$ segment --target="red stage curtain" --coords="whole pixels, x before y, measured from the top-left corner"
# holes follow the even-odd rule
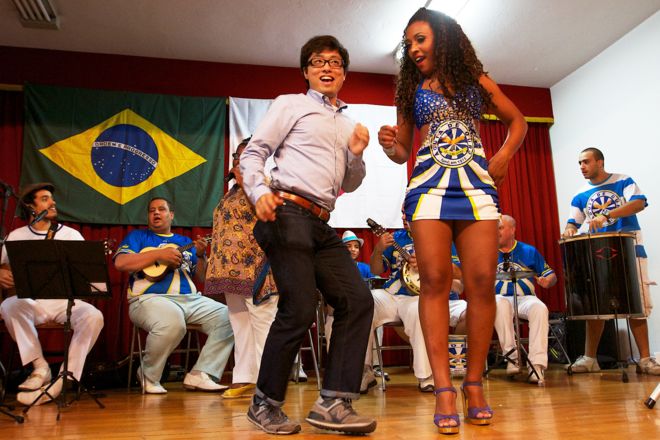
[[[23,93],[0,91],[0,180],[10,185],[17,190],[21,168],[22,161],[23,117]],[[2,220],[4,221],[5,233],[9,231],[11,220],[16,208],[15,198],[9,200],[7,212]]]

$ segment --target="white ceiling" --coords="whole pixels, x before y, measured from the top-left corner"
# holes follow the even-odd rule
[[[60,16],[60,30],[31,29],[22,27],[12,0],[0,0],[0,45],[191,60],[293,67],[298,65],[299,48],[311,36],[328,33],[337,36],[350,52],[352,71],[394,74],[397,70],[392,55],[408,19],[424,0],[51,0]],[[660,9],[660,0],[468,0],[457,18],[472,41],[483,64],[495,80],[505,84],[550,87],[592,58]]]

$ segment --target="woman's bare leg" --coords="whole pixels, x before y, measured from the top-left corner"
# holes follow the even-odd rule
[[[455,242],[461,263],[466,296],[468,303],[467,311],[468,355],[467,370],[465,382],[477,382],[481,381],[488,351],[493,332],[496,305],[494,291],[495,274],[497,265],[498,235],[498,222],[494,220],[482,221],[457,221],[455,229]],[[465,391],[468,397],[471,407],[483,407],[487,406],[482,387],[467,387]],[[481,412],[477,417],[487,417],[489,413]]]
[[[419,220],[411,222],[411,226],[421,283],[421,291],[419,305],[419,315],[436,389],[452,386],[449,371],[448,333],[449,329],[449,295],[452,277],[451,252],[452,231],[451,224],[436,220]],[[456,407],[455,394],[448,392],[437,394],[435,412],[447,415],[456,413]],[[446,419],[441,422],[441,426],[454,426],[456,422]]]

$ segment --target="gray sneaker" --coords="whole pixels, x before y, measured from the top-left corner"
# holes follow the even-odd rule
[[[377,386],[377,381],[375,377],[374,372],[371,366],[365,364],[363,369],[363,373],[360,388],[360,394],[367,394],[370,388]]]
[[[252,401],[247,414],[247,419],[256,426],[267,433],[281,435],[286,435],[298,433],[301,429],[301,425],[290,421],[280,407],[272,405],[264,401],[258,404],[255,401],[256,395]]]
[[[374,431],[376,427],[376,420],[372,418],[364,417],[359,416],[352,407],[351,403],[351,399],[344,398],[326,399],[319,397],[312,408],[306,420],[309,424],[320,429],[337,431],[345,433],[362,434],[370,433]]]

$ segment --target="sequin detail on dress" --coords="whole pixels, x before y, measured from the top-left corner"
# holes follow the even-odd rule
[[[422,89],[420,84],[416,91],[414,106],[414,115],[415,123],[418,129],[432,121],[437,112],[446,111],[449,105],[443,94],[427,89]],[[466,109],[468,115],[477,120],[481,117],[481,110],[482,100],[479,91],[476,87],[472,87],[465,91],[461,91],[456,94],[452,100],[452,107]]]

